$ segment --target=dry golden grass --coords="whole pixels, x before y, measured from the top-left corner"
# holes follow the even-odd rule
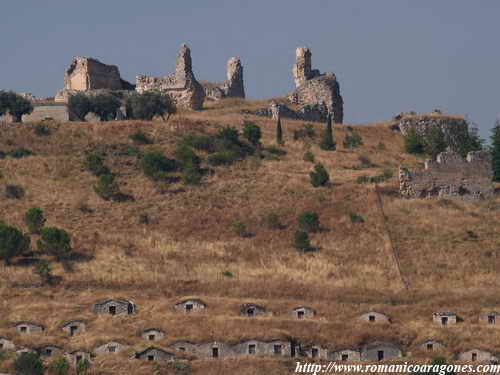
[[[219,168],[198,187],[186,187],[176,183],[162,187],[141,175],[136,158],[113,151],[132,144],[128,136],[140,128],[154,140],[154,144],[139,147],[144,150],[160,150],[171,157],[177,141],[187,133],[213,133],[218,126],[231,125],[241,129],[244,118],[253,121],[262,128],[264,145],[274,145],[275,123],[270,119],[238,114],[243,109],[254,109],[264,105],[264,101],[247,102],[233,101],[212,104],[205,111],[179,113],[167,123],[131,121],[93,124],[75,123],[52,125],[53,136],[37,138],[31,125],[10,126],[0,129],[0,152],[23,147],[31,149],[35,155],[22,159],[0,159],[0,192],[8,183],[24,186],[27,196],[20,201],[0,197],[0,220],[23,228],[22,215],[31,207],[41,207],[48,219],[47,225],[62,227],[72,234],[74,249],[91,259],[75,263],[73,272],[66,272],[60,263],[52,263],[54,273],[64,279],[58,287],[33,289],[15,287],[39,282],[30,267],[0,265],[0,336],[6,336],[23,345],[52,343],[68,349],[90,349],[107,340],[122,340],[131,346],[119,359],[99,357],[94,366],[105,373],[123,373],[125,366],[134,366],[134,374],[151,374],[151,364],[122,361],[148,345],[136,332],[151,327],[162,328],[168,335],[158,346],[165,347],[180,339],[198,342],[218,340],[232,342],[251,337],[263,339],[291,337],[305,343],[317,343],[332,348],[360,345],[373,340],[399,341],[418,358],[424,358],[417,344],[431,337],[447,344],[446,355],[473,346],[499,351],[498,328],[479,326],[476,320],[481,309],[500,309],[497,296],[500,279],[497,270],[500,262],[497,202],[408,201],[398,198],[397,166],[415,166],[423,161],[402,152],[402,137],[390,129],[391,122],[351,126],[363,139],[364,145],[356,149],[344,149],[341,142],[348,132],[346,125],[335,125],[334,132],[338,147],[336,152],[321,151],[316,145],[292,140],[292,131],[303,126],[301,121],[283,120],[287,154],[278,161],[263,161],[252,157],[229,168]],[[81,167],[85,150],[108,150],[106,164],[116,175],[122,191],[135,197],[135,201],[120,203],[104,202],[91,190],[96,178]],[[213,374],[234,373],[288,373],[287,361],[244,359],[226,362],[193,361],[193,373]],[[395,177],[380,185],[388,225],[400,258],[402,272],[411,285],[408,291],[403,289],[389,252],[385,229],[372,184],[356,184],[358,175],[379,175],[385,167],[391,170]],[[317,252],[302,254],[293,249],[292,242],[298,215],[305,210],[317,211],[325,231],[311,235],[313,245],[321,249]],[[127,318],[99,317],[89,311],[93,302],[111,296],[132,299],[138,306],[138,314]],[[313,189],[308,180],[312,165],[302,159],[308,149],[329,171],[333,184],[326,188]],[[210,305],[206,312],[187,316],[173,312],[170,306],[187,295],[201,298]],[[36,338],[17,335],[11,325],[23,319],[46,324],[47,330]],[[433,311],[455,311],[465,320],[456,327],[438,328],[431,323]],[[250,320],[239,315],[239,305],[247,301],[262,304],[274,315]],[[356,317],[370,309],[388,314],[394,323],[374,326],[359,322]],[[87,331],[70,339],[58,327],[64,320],[81,319],[88,323]],[[319,317],[309,321],[294,321],[287,313],[299,304],[316,308]],[[242,239],[230,231],[230,223],[239,218],[255,236]],[[286,228],[281,230],[266,229],[261,220],[270,213],[277,214]],[[367,156],[376,167],[358,170],[360,154]],[[350,214],[360,214],[366,222],[353,225]],[[139,224],[140,215],[149,215],[150,224]],[[468,239],[466,230],[476,232],[478,239]],[[324,125],[313,123],[318,134]],[[93,212],[81,212],[82,203]]]

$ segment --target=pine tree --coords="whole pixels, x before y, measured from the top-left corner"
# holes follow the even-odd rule
[[[282,145],[284,144],[283,137],[282,127],[281,123],[281,119],[278,113],[277,123],[276,136],[277,144]]]
[[[336,150],[336,144],[334,141],[333,137],[332,120],[330,112],[329,114],[328,112],[326,128],[323,132],[322,135],[322,139],[320,145],[321,150],[334,151]]]
[[[497,120],[494,126],[491,131],[492,135],[491,134],[492,152],[492,158],[493,180],[496,181],[500,181],[500,120]]]

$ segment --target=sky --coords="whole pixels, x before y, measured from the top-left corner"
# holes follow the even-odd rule
[[[337,76],[344,101],[344,121],[350,123],[385,121],[401,111],[429,112],[437,107],[447,113],[464,115],[479,126],[481,136],[489,138],[489,130],[500,115],[500,56],[498,22],[500,15],[500,1],[493,0],[189,0],[0,0],[0,39],[2,50],[0,57],[0,89],[30,92],[39,97],[53,96],[63,85],[64,73],[74,56],[94,57],[105,63],[117,65],[123,78],[134,83],[136,74],[165,75],[174,71],[177,52],[183,41],[190,45],[195,75],[200,80],[221,81],[225,79],[227,60],[234,55],[240,57],[243,65],[247,97],[252,99],[283,96],[295,88],[291,71],[296,48],[305,46],[311,49],[313,67],[323,72],[332,72]]]

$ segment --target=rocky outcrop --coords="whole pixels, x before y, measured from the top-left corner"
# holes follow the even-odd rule
[[[64,76],[64,89],[56,94],[55,102],[67,102],[70,95],[79,92],[85,92],[102,89],[109,90],[134,90],[134,85],[122,79],[117,65],[109,65],[102,63],[96,59],[85,57],[74,57]]]
[[[333,73],[325,73],[321,74],[319,70],[312,69],[311,56],[311,51],[307,48],[297,48],[296,53],[296,62],[293,68],[293,74],[296,88],[293,92],[289,94],[289,99],[292,104],[305,105],[324,105],[331,112],[336,123],[343,123],[343,99],[340,93],[339,85],[335,76]]]
[[[243,67],[239,58],[237,57],[233,57],[228,60],[227,67],[227,81],[220,83],[216,83],[205,81],[200,82],[204,88],[206,97],[212,100],[219,100],[223,98],[245,98],[244,82],[243,77]]]
[[[449,151],[438,154],[436,162],[431,160],[426,161],[424,169],[416,170],[410,170],[406,168],[400,168],[399,176],[400,184],[400,192],[403,197],[410,198],[429,198],[433,197],[446,198],[460,198],[466,200],[488,199],[494,196],[494,191],[492,181],[491,156],[490,152],[482,151],[468,152],[466,161],[456,153],[450,150]]]
[[[143,75],[137,76],[136,81],[136,91],[140,93],[149,90],[160,91],[170,96],[177,106],[194,110],[202,109],[205,96],[203,88],[196,79],[192,70],[192,62],[190,50],[186,44],[182,44],[176,62],[176,72],[164,77],[155,77]]]

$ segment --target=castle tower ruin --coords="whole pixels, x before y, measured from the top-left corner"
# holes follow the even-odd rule
[[[245,98],[245,94],[243,74],[243,67],[240,58],[236,57],[231,57],[227,63],[226,81],[219,83],[204,81],[200,82],[204,88],[207,98],[214,100],[219,100],[225,98]]]

